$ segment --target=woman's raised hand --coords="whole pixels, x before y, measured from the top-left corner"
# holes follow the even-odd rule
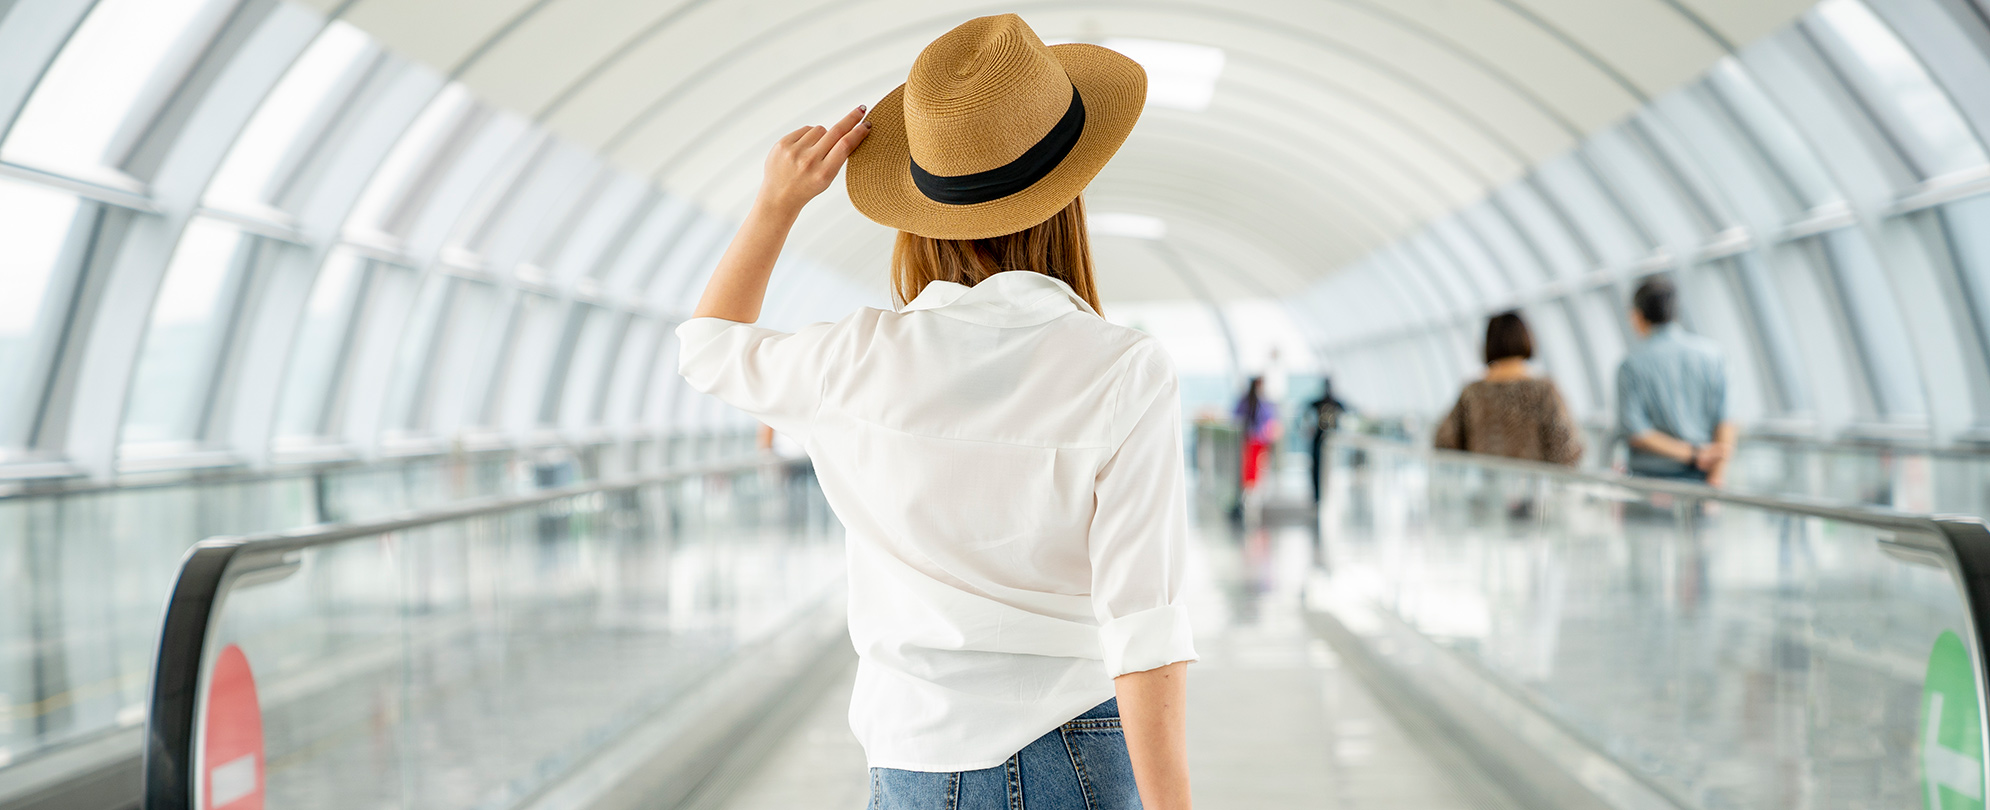
[[[796,212],[808,202],[828,188],[850,155],[869,133],[870,125],[862,120],[867,108],[859,106],[832,127],[810,126],[792,132],[777,142],[768,156],[760,194],[763,202],[790,212]]]
[[[777,143],[767,159],[761,192],[712,274],[694,315],[751,324],[758,319],[769,278],[795,219],[805,204],[828,188],[849,156],[870,131],[862,119],[867,109],[860,106],[831,128],[807,127],[789,134]]]

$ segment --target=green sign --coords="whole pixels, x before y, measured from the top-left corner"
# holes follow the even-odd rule
[[[1921,726],[1921,771],[1926,810],[1985,810],[1980,710],[1974,671],[1966,646],[1953,632],[1943,631],[1931,651],[1923,687]]]

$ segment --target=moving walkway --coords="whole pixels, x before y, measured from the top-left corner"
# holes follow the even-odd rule
[[[1701,487],[1419,448],[1342,434],[1332,442],[1322,561],[1307,589],[1314,624],[1376,677],[1453,732],[1525,807],[1806,808],[1982,806],[1984,616],[1990,607],[1990,535],[1980,520],[1925,517],[1715,491]]]
[[[1980,522],[1849,508],[1408,447],[1388,440],[1340,434],[1330,444],[1327,495],[1304,588],[1303,617],[1390,710],[1443,733],[1514,806],[1567,808],[1962,807],[1983,797],[1983,639],[1978,618],[1990,594],[1990,536]],[[144,808],[185,808],[366,806],[497,808],[708,807],[724,797],[730,764],[775,738],[843,666],[838,528],[804,464],[758,460],[502,495],[393,517],[204,542],[186,557],[169,602],[153,680],[143,756]]]

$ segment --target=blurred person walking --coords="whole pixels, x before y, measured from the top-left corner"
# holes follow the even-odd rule
[[[1190,807],[1186,738],[1186,663],[1195,659],[1184,592],[1188,527],[1178,375],[1158,340],[1102,319],[1081,193],[1130,133],[1146,98],[1146,72],[1125,55],[1084,42],[1048,46],[1015,14],[971,19],[920,53],[905,85],[830,127],[803,127],[778,141],[767,160],[761,188],[690,320],[678,326],[680,371],[692,388],[710,393],[799,440],[815,464],[823,493],[846,530],[850,635],[860,658],[848,717],[870,766],[870,810],[994,805],[1032,810],[1176,810]],[[784,243],[806,203],[829,188],[847,159],[846,190],[858,211],[897,232],[891,270],[895,310],[869,308],[789,334],[753,326]]]
[[[1240,491],[1237,509],[1237,515],[1245,514],[1247,508],[1255,506],[1258,488],[1264,476],[1269,453],[1280,432],[1276,406],[1264,392],[1264,377],[1258,376],[1251,378],[1233,413],[1240,432],[1241,455],[1240,464]]]
[[[1635,291],[1628,319],[1642,340],[1630,350],[1618,370],[1616,385],[1618,428],[1629,444],[1629,471],[1634,475],[1673,479],[1723,486],[1738,437],[1738,428],[1728,419],[1725,362],[1719,346],[1709,339],[1686,332],[1677,322],[1677,293],[1672,281],[1660,275],[1646,278]]]
[[[1313,503],[1318,506],[1322,500],[1326,462],[1324,457],[1326,439],[1338,426],[1341,417],[1349,411],[1348,407],[1334,395],[1332,377],[1324,377],[1322,393],[1308,406],[1313,419],[1310,428],[1311,479]]]
[[[1584,450],[1580,431],[1561,393],[1551,380],[1533,375],[1527,363],[1534,356],[1534,341],[1530,330],[1518,312],[1512,310],[1494,316],[1488,321],[1483,353],[1488,368],[1483,378],[1468,384],[1436,431],[1435,447],[1573,466],[1578,462]]]

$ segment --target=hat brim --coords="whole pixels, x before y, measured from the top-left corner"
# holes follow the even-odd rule
[[[1077,197],[1122,145],[1143,110],[1146,94],[1146,73],[1137,62],[1113,50],[1080,42],[1048,47],[1080,94],[1085,108],[1085,126],[1078,142],[1056,168],[1023,191],[991,201],[966,205],[945,204],[926,197],[914,183],[902,108],[903,84],[879,101],[867,114],[872,131],[848,160],[845,181],[850,200],[861,213],[879,224],[935,239],[979,239],[1019,232],[1050,219]]]

